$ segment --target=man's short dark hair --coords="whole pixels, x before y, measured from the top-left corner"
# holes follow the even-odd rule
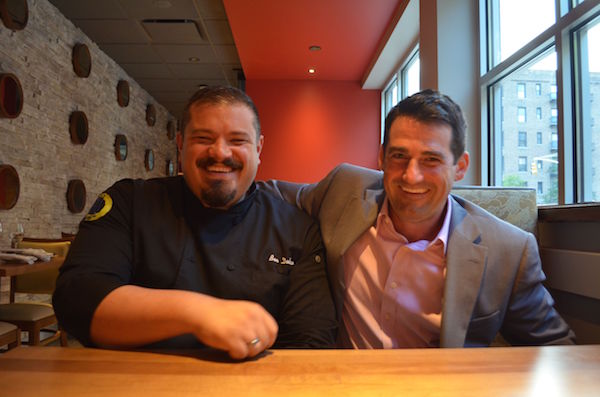
[[[452,137],[450,147],[455,163],[465,151],[466,127],[466,123],[461,108],[449,97],[437,91],[426,89],[402,100],[390,110],[385,120],[383,148],[385,150],[389,142],[389,134],[392,123],[399,117],[404,116],[412,118],[423,123],[443,123],[449,125],[452,130]]]
[[[260,136],[260,123],[257,109],[251,98],[242,91],[236,88],[228,86],[204,86],[194,93],[186,105],[181,118],[180,131],[183,136],[186,127],[190,120],[190,109],[192,105],[199,104],[215,105],[222,104],[241,104],[246,106],[254,113],[254,120],[253,124],[257,135],[257,141]]]

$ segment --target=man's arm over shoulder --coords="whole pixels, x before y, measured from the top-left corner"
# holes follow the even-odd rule
[[[527,240],[510,300],[504,323],[501,332],[508,342],[514,345],[536,345],[575,344],[575,336],[567,324],[553,307],[554,302],[551,296],[542,283],[546,279],[541,267],[541,262],[536,241],[533,235],[528,232]]]
[[[332,193],[334,194],[340,190],[348,191],[354,188],[360,188],[367,186],[380,184],[381,178],[381,172],[374,170],[345,163],[336,166],[324,179],[317,183],[307,184],[292,183],[284,181],[274,180],[262,182],[258,182],[259,188],[263,189],[285,200],[303,210],[313,217],[317,219],[321,210],[323,203],[328,195]]]

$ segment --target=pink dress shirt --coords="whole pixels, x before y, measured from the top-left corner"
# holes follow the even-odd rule
[[[357,348],[381,348],[438,347],[441,323],[441,312],[445,272],[445,256],[451,212],[451,205],[448,198],[447,209],[442,227],[433,241],[422,240],[411,243],[395,230],[388,211],[387,197],[377,218],[376,224],[365,231],[350,247],[343,256],[346,289],[344,297],[343,314],[343,324],[340,339],[343,346]]]

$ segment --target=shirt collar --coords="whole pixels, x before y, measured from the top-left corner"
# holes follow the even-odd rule
[[[414,245],[417,250],[424,250],[439,240],[443,244],[444,250],[444,256],[446,253],[448,241],[450,221],[452,212],[452,204],[449,196],[448,195],[446,209],[443,224],[435,238],[431,241],[423,240],[411,243],[409,245]],[[376,221],[376,227],[379,231],[385,223],[389,224],[396,234],[401,235],[395,231],[391,218],[389,215],[389,202],[387,196],[386,196]],[[401,237],[405,240],[404,236]]]
[[[444,244],[444,254],[446,254],[447,247],[449,234],[449,229],[452,210],[452,203],[448,195],[447,201],[446,212],[442,226],[439,232],[434,241],[438,239]]]

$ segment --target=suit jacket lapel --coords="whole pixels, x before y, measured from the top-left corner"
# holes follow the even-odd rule
[[[334,283],[334,297],[340,309],[343,301],[343,293],[345,290],[345,281],[343,263],[343,256],[347,249],[370,227],[374,224],[384,197],[383,189],[368,189],[364,192],[363,197],[355,196],[350,199],[339,214],[335,228],[335,232],[331,239],[328,248],[328,262],[329,274]]]
[[[377,217],[384,195],[382,190],[366,190],[363,197],[356,196],[351,198],[340,213],[337,223],[335,228],[336,232],[332,239],[330,248],[335,255],[342,256],[349,247],[353,243],[371,226],[373,225]]]
[[[480,245],[480,231],[473,218],[451,197],[452,212],[446,260],[446,275],[442,311],[442,319],[440,341],[440,347],[464,347],[466,334],[475,303],[479,293],[481,281],[485,268],[487,253],[487,247]]]

